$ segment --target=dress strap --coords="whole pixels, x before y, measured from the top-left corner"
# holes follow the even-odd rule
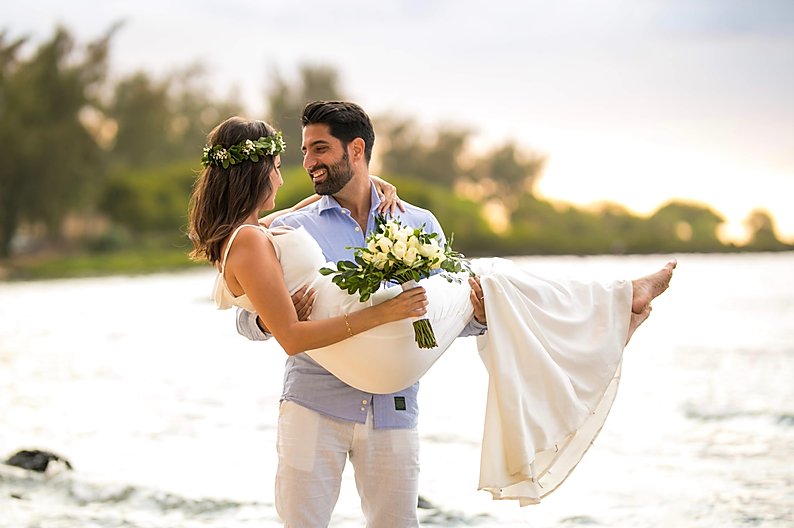
[[[221,274],[224,274],[225,270],[225,265],[231,246],[240,230],[245,227],[250,227],[258,229],[263,232],[264,232],[266,236],[272,240],[272,235],[265,226],[260,226],[249,224],[242,224],[235,229],[230,237],[224,252],[223,258],[221,262]]]

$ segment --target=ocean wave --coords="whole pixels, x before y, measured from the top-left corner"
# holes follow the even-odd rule
[[[150,487],[111,481],[73,471],[63,471],[51,475],[0,464],[0,495],[10,507],[4,508],[0,520],[0,528],[172,528],[176,527],[205,528],[220,528],[252,526],[259,528],[273,528],[282,526],[272,502],[251,502],[205,497],[190,497]],[[420,496],[420,517],[422,525],[450,527],[461,526],[491,526],[495,521],[492,516],[482,513],[473,514],[444,509]],[[336,526],[360,526],[361,519],[357,516],[334,524]]]
[[[720,422],[741,419],[763,419],[771,423],[786,426],[794,426],[794,413],[782,412],[770,409],[766,410],[754,410],[731,408],[714,409],[712,408],[700,408],[690,405],[685,407],[683,412],[687,419],[703,422]]]
[[[102,528],[180,526],[188,520],[191,527],[226,527],[232,522],[236,525],[244,525],[245,521],[258,522],[260,526],[280,526],[273,504],[268,502],[249,502],[203,497],[190,497],[148,487],[105,480],[70,471],[61,472],[55,475],[48,475],[0,464],[0,494],[10,506],[0,519],[0,526],[9,528],[36,527],[60,528],[94,526]]]

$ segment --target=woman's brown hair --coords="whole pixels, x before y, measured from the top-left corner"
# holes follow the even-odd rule
[[[218,165],[209,165],[202,170],[194,184],[189,207],[189,236],[195,248],[189,255],[195,260],[206,259],[213,263],[220,261],[223,242],[252,212],[256,212],[272,191],[269,174],[275,169],[274,156],[265,155],[256,162],[248,160],[224,168]],[[227,119],[210,132],[207,139],[207,146],[221,145],[226,149],[247,139],[254,140],[275,135],[275,129],[263,121],[253,121],[234,116]]]

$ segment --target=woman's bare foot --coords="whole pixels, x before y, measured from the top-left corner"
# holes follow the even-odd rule
[[[632,308],[633,314],[643,314],[646,307],[649,307],[651,301],[667,289],[672,277],[673,270],[677,265],[677,261],[673,258],[660,270],[652,274],[633,281],[632,282],[633,289]]]
[[[652,308],[651,304],[647,303],[641,313],[637,314],[632,312],[631,316],[630,325],[628,330],[626,339],[625,344],[629,344],[628,343],[636,329],[648,318],[651,312]]]

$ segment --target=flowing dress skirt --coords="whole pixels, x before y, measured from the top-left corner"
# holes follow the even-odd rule
[[[631,315],[632,288],[630,280],[605,283],[546,279],[524,271],[506,259],[474,259],[472,268],[480,277],[486,300],[488,332],[477,338],[479,353],[489,375],[489,381],[482,446],[479,488],[490,492],[494,498],[518,500],[521,505],[533,504],[558,487],[577,464],[600,431],[616,395],[623,352]],[[440,346],[429,350],[416,348],[411,321],[399,321],[365,332],[336,345],[307,352],[311,357],[347,384],[371,393],[393,393],[417,381],[461,332],[472,316],[468,286],[463,275],[460,282],[449,282],[438,276],[422,281],[429,299],[428,315]],[[318,298],[312,317],[321,318],[366,307],[328,281],[317,280]],[[371,301],[376,303],[399,293],[399,287],[380,290]]]

